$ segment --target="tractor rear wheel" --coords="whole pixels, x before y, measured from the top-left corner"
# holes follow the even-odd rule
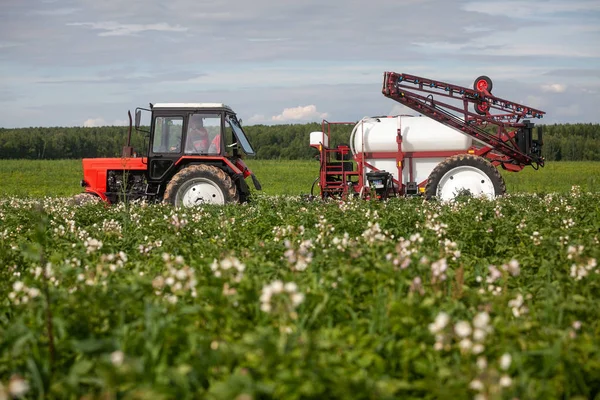
[[[239,201],[239,194],[233,180],[221,169],[217,167],[209,165],[192,165],[183,169],[173,176],[166,188],[163,201],[172,204],[177,208],[184,207],[191,207],[203,204],[223,204]]]
[[[489,161],[482,157],[468,154],[460,154],[448,158],[436,166],[431,173],[426,184],[425,193],[426,198],[437,198],[444,201],[451,200],[461,195],[482,196],[492,199],[505,194],[506,188],[504,180],[499,172]]]

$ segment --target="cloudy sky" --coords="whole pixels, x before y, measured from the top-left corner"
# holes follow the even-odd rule
[[[381,94],[383,71],[397,71],[469,86],[477,76],[486,74],[493,79],[495,95],[547,111],[543,122],[600,122],[600,0],[477,0],[161,0],[0,0],[0,127],[54,126],[87,126],[124,124],[127,110],[157,102],[224,102],[232,106],[247,125],[320,121],[323,117],[333,121],[356,121],[364,116],[398,113],[399,105]]]

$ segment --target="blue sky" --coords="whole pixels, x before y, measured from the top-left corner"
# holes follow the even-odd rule
[[[407,112],[380,93],[384,70],[402,72],[469,86],[479,74],[492,77],[495,95],[547,111],[542,123],[600,122],[600,0],[543,1],[361,0],[254,0],[250,1],[234,0],[3,0],[0,9],[0,127],[124,125],[128,109],[159,102],[227,102],[247,124],[301,123],[313,120],[354,121],[366,116]]]

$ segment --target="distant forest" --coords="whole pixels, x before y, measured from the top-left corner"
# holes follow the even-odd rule
[[[60,127],[46,128],[36,127],[12,129],[0,128],[0,159],[77,159],[89,157],[110,157],[119,156],[126,140],[127,128],[109,126],[92,128],[76,127],[64,128]],[[316,155],[316,151],[309,147],[309,134],[313,131],[321,131],[321,123],[274,125],[256,125],[243,127],[257,153],[256,159],[310,159]],[[600,124],[564,124],[544,125],[544,140],[543,155],[549,161],[600,161]],[[335,126],[332,144],[347,143],[352,126]],[[144,134],[139,134],[134,131],[132,135],[132,144],[139,154],[146,148],[148,141]]]

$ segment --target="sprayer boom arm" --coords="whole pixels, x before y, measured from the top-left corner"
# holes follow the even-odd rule
[[[545,112],[491,95],[491,80],[489,90],[486,86],[478,87],[477,82],[472,89],[448,83],[401,73],[385,72],[382,91],[385,96],[445,125],[472,137],[488,146],[482,153],[488,154],[507,169],[520,168],[527,165],[543,166],[544,161],[541,155],[541,137],[532,141],[532,131],[534,124],[524,118],[542,118]],[[468,109],[471,104],[480,111],[473,112]],[[495,127],[495,133],[485,128]]]

